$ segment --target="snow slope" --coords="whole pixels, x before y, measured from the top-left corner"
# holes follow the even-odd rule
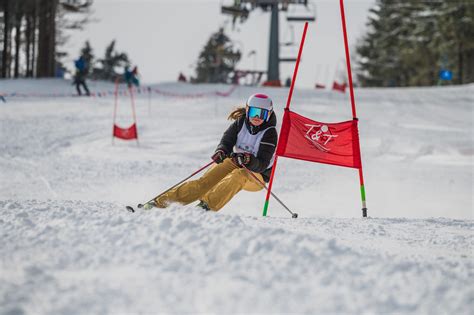
[[[228,91],[229,86],[215,85],[160,84],[153,87],[184,97],[138,95],[136,102],[140,144],[111,139],[113,98],[53,97],[52,93],[71,93],[70,82],[53,80],[0,80],[0,93],[7,94],[7,103],[0,103],[0,314],[287,313],[370,313],[469,314],[474,307],[473,188],[474,86],[404,89],[356,89],[365,177],[370,219],[360,219],[360,200],[356,170],[285,159],[279,159],[274,191],[301,218],[293,219],[272,199],[268,218],[261,217],[264,193],[241,192],[220,213],[204,213],[192,205],[186,207],[174,206],[165,211],[127,213],[123,205],[145,201],[188,175],[206,163],[229,122],[224,119],[228,112],[256,90],[249,87],[238,87],[228,98],[214,93]],[[327,91],[295,90],[292,110],[317,120],[331,122],[351,119],[348,96]],[[276,102],[276,113],[281,117],[288,89],[258,89],[270,94]],[[131,123],[130,100],[122,96],[119,105],[119,125],[126,126]],[[94,82],[91,90],[114,90],[112,85]],[[41,93],[34,97],[23,97],[22,93]]]

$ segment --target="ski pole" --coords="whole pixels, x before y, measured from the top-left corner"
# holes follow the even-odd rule
[[[292,218],[297,218],[298,216],[298,214],[291,211],[273,192],[270,192],[273,197],[292,215]],[[242,163],[242,166],[253,178],[259,182],[262,187],[264,187],[268,192],[268,190],[267,186],[244,165]],[[235,165],[238,167],[238,165],[233,161],[232,161],[234,164]]]
[[[210,162],[193,173],[173,186],[161,193],[147,202],[145,204],[149,203],[158,198],[166,193],[184,182],[197,174],[208,167],[214,163],[214,161],[212,161]],[[131,212],[135,212],[135,210],[130,206],[126,206],[127,210]],[[136,206],[139,208],[143,208],[144,204],[139,204]]]

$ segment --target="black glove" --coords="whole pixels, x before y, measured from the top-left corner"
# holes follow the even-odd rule
[[[222,150],[217,150],[211,157],[214,162],[218,164],[222,163],[227,157],[227,154]]]
[[[253,156],[249,153],[233,153],[232,152],[231,157],[235,164],[236,164],[241,167],[244,166],[248,165],[251,161],[251,156]]]

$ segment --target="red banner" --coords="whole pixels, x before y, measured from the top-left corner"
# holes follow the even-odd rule
[[[334,81],[333,83],[332,90],[337,91],[344,93],[345,93],[346,87],[347,87],[346,83],[339,84],[338,82]]]
[[[136,125],[135,123],[128,128],[121,128],[116,125],[114,125],[113,132],[113,136],[124,140],[128,140],[137,139],[138,135]]]
[[[361,168],[360,152],[357,121],[355,120],[338,123],[326,123],[314,121],[288,110],[284,114],[281,132],[281,138],[278,145],[276,154],[280,156],[309,161],[355,168]]]

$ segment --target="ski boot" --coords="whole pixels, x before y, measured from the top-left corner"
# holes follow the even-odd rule
[[[144,204],[142,208],[145,210],[150,210],[155,207],[156,207],[156,205],[155,201],[151,201],[149,202]]]
[[[200,200],[199,204],[196,206],[201,208],[204,209],[206,211],[211,211],[211,210],[206,202],[203,202],[205,201]]]

